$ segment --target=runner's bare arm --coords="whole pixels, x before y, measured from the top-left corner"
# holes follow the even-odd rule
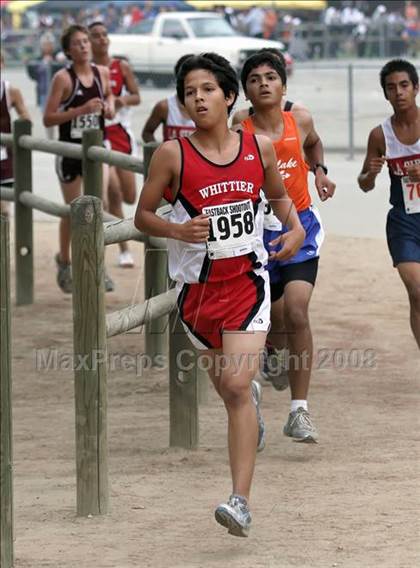
[[[109,69],[104,66],[98,65],[98,67],[101,77],[103,88],[104,97],[105,99],[103,107],[104,117],[108,119],[114,118],[115,114],[115,106],[114,95],[113,97],[110,81],[110,76]]]
[[[165,99],[157,102],[152,111],[144,126],[142,133],[142,138],[144,142],[155,142],[156,140],[154,134],[159,125],[166,122],[168,114],[168,107],[167,100]]]
[[[376,177],[380,172],[385,161],[385,141],[382,129],[379,125],[370,132],[368,140],[367,151],[361,173],[358,175],[358,184],[361,189],[366,192],[374,189]]]
[[[126,84],[129,94],[124,95],[119,97],[115,97],[115,104],[116,110],[120,110],[118,109],[125,106],[136,106],[140,104],[141,100],[140,94],[139,85],[130,65],[125,61],[121,59],[121,68]]]
[[[154,153],[150,164],[149,173],[142,190],[134,219],[135,226],[140,230],[150,235],[175,239],[193,243],[205,242],[209,235],[209,220],[207,216],[200,215],[183,224],[171,223],[155,215],[166,187],[172,187],[177,183],[181,166],[181,158],[179,145],[177,141],[166,141]]]
[[[245,109],[241,109],[235,112],[232,119],[232,128],[235,126],[239,125],[242,121],[247,119],[249,116],[249,108]]]
[[[271,140],[264,136],[257,135],[257,141],[260,148],[265,173],[264,188],[264,192],[266,197],[269,201],[274,213],[283,224],[288,227],[289,231],[273,241],[270,244],[274,245],[280,243],[283,245],[281,251],[270,255],[271,258],[279,260],[287,260],[296,254],[303,244],[305,237],[305,231],[301,224],[295,207],[292,200],[288,196],[281,177],[277,167],[277,162]]]
[[[321,201],[323,201],[334,196],[336,184],[328,178],[321,166],[315,167],[319,164],[324,164],[324,151],[322,142],[318,134],[315,129],[313,119],[309,111],[300,109],[298,111],[292,110],[300,130],[303,135],[303,148],[304,154],[310,168],[314,172],[315,178],[315,186]]]
[[[16,111],[20,118],[24,119],[31,120],[29,112],[26,106],[20,90],[14,87],[10,87],[10,94],[11,102],[12,106],[16,109]]]

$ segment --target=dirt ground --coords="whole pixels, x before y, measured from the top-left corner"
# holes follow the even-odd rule
[[[48,371],[36,368],[36,350],[57,349],[60,356],[72,354],[71,300],[56,288],[53,258],[57,241],[57,226],[55,222],[35,224],[36,297],[33,306],[13,307],[13,391],[15,527],[15,568],[290,568],[378,568],[412,568],[419,565],[418,547],[420,498],[419,481],[419,356],[409,330],[407,296],[391,264],[384,240],[328,237],[324,248],[311,313],[316,355],[309,406],[321,435],[317,446],[298,445],[281,434],[288,413],[289,395],[264,384],[263,411],[267,427],[267,447],[258,457],[252,499],[253,527],[249,539],[235,539],[214,521],[213,508],[230,494],[230,478],[226,444],[226,421],[223,406],[211,391],[209,403],[200,407],[200,445],[197,451],[168,449],[168,380],[164,373],[150,372],[137,376],[135,369],[111,371],[109,378],[109,454],[111,511],[106,517],[76,518],[73,376],[68,367]],[[141,270],[123,270],[116,267],[116,246],[107,254],[109,270],[118,285],[115,292],[107,295],[107,307],[111,311],[141,299]],[[143,335],[134,333],[109,340],[109,353],[139,354],[143,350]],[[132,244],[139,265],[142,245]]]

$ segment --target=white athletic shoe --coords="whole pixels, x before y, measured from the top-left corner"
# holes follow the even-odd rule
[[[132,254],[128,251],[124,251],[119,254],[119,267],[124,268],[130,268],[134,267],[134,260]]]

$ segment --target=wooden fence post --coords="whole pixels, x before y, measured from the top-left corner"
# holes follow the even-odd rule
[[[71,203],[72,239],[73,305],[75,374],[76,440],[77,490],[77,515],[105,514],[108,510],[107,419],[107,359],[104,287],[104,243],[102,205],[100,199],[92,196],[84,196]]]
[[[1,331],[0,350],[0,456],[0,564],[1,568],[11,568],[13,564],[13,487],[12,438],[11,355],[11,325],[10,302],[10,265],[9,242],[9,225],[7,217],[0,215],[0,327]]]
[[[150,246],[148,238],[145,242],[144,255],[144,292],[145,300],[165,292],[168,288],[167,250],[159,250]],[[162,355],[167,356],[168,352],[168,316],[153,320],[145,324],[145,353],[154,364],[157,355]],[[143,151],[144,175],[144,180],[147,177],[151,158],[158,145],[156,142],[145,144]]]
[[[210,379],[206,371],[200,368],[199,364],[197,364],[197,372],[198,394],[198,400],[200,404],[208,404],[209,388],[209,383]],[[198,357],[200,353],[197,349],[196,356]]]
[[[177,446],[189,449],[194,449],[198,446],[199,436],[198,393],[196,353],[185,332],[178,315],[178,311],[175,307],[170,314],[169,369],[170,392],[169,396],[170,418],[170,446]]]
[[[23,119],[19,119],[13,122],[13,163],[14,179],[15,201],[15,262],[16,284],[16,304],[19,305],[33,304],[34,288],[33,249],[33,213],[31,208],[27,207],[20,203],[19,198],[20,193],[24,191],[32,192],[32,152],[19,146],[19,138],[23,135],[31,135],[32,126],[30,121]]]
[[[93,129],[82,132],[82,146],[83,152],[82,161],[83,183],[83,189],[84,195],[91,195],[103,199],[103,189],[102,185],[103,179],[103,168],[101,162],[90,160],[87,154],[89,148],[94,145],[99,146],[103,146],[103,134],[101,130]]]

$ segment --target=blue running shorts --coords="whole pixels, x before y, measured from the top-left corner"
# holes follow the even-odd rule
[[[388,247],[395,267],[402,262],[420,262],[420,213],[408,214],[401,208],[393,207],[388,213],[386,227],[386,231]]]

